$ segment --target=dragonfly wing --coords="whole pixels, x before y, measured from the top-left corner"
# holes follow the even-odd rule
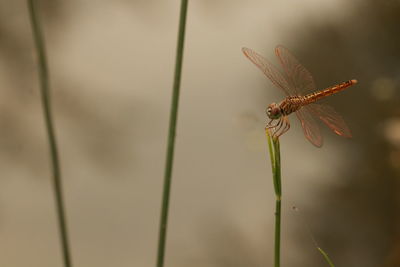
[[[292,54],[289,50],[281,45],[278,45],[275,50],[275,52],[287,76],[290,84],[297,91],[297,95],[305,95],[311,92],[316,90],[315,82],[311,74]]]
[[[254,51],[248,48],[243,47],[242,50],[246,57],[260,69],[271,81],[274,85],[284,91],[287,96],[293,95],[297,94],[296,90],[291,86],[287,80],[276,67],[263,57]]]
[[[350,130],[341,116],[330,106],[323,104],[311,104],[307,106],[311,110],[312,114],[320,119],[335,133],[340,136],[346,137],[351,139],[352,135]]]
[[[305,137],[314,145],[317,147],[322,147],[323,143],[323,139],[318,125],[316,120],[313,117],[308,107],[306,106],[305,106],[295,112],[300,121],[302,126]]]

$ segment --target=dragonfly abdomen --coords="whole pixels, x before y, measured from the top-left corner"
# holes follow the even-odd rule
[[[320,99],[331,95],[339,92],[357,83],[357,82],[358,81],[353,79],[325,89],[304,96],[305,99],[303,104],[301,105],[306,105],[315,102]]]

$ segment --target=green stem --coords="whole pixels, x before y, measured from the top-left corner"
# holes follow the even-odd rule
[[[322,254],[325,260],[326,260],[330,267],[335,267],[333,263],[326,252],[319,247],[317,247],[318,251]]]
[[[64,266],[67,267],[72,267],[68,240],[67,227],[64,204],[63,198],[59,159],[57,146],[52,117],[49,92],[49,77],[44,40],[39,21],[36,7],[35,0],[27,0],[33,37],[35,43],[38,60],[38,68],[41,92],[41,100],[50,150],[50,154],[53,177],[53,188],[56,204],[56,210],[58,218],[58,222],[61,244],[63,254]]]
[[[276,199],[276,203],[275,220],[275,239],[274,246],[274,265],[275,267],[279,267],[280,265],[280,247],[281,227],[281,201],[280,199]]]
[[[268,142],[270,156],[271,160],[271,164],[273,176],[273,180],[274,188],[276,199],[275,222],[275,227],[274,250],[274,267],[280,267],[280,250],[281,228],[281,198],[282,194],[281,183],[281,175],[280,152],[280,146],[279,139],[271,136],[268,130],[266,130],[266,134]]]
[[[181,0],[180,15],[177,46],[175,68],[172,100],[170,113],[169,128],[168,142],[166,159],[164,177],[164,181],[161,213],[159,229],[159,235],[157,259],[157,267],[164,267],[165,248],[167,229],[168,216],[170,193],[172,174],[173,161],[175,142],[176,129],[177,121],[179,98],[180,87],[182,67],[184,44],[185,31],[187,11],[188,4],[188,0]]]

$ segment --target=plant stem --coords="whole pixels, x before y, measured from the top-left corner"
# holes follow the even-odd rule
[[[280,265],[280,247],[281,227],[281,200],[276,198],[275,222],[275,233],[274,252],[274,265],[275,267],[279,267]]]
[[[183,55],[186,20],[188,3],[188,0],[181,0],[180,14],[177,46],[174,78],[172,100],[170,113],[169,128],[168,142],[166,159],[164,176],[164,180],[161,213],[159,229],[158,251],[157,256],[157,267],[164,267],[165,246],[166,240],[169,204],[172,175],[173,162],[176,130],[178,110],[180,86],[181,78]]]
[[[318,250],[322,255],[329,265],[331,267],[335,267],[333,263],[326,252],[319,247],[317,247]]]
[[[280,267],[280,247],[281,225],[281,198],[282,194],[281,183],[281,175],[280,152],[280,146],[279,139],[272,137],[266,128],[266,134],[268,142],[270,156],[271,160],[271,164],[273,176],[273,180],[274,188],[276,199],[275,222],[275,228],[274,251],[274,267]]]
[[[68,240],[67,227],[62,190],[60,167],[58,152],[52,117],[49,91],[49,77],[44,40],[39,21],[36,7],[35,0],[27,0],[33,37],[35,43],[38,60],[38,70],[41,92],[41,100],[49,145],[53,177],[53,189],[55,197],[56,206],[56,210],[58,217],[58,223],[63,255],[64,267],[72,267]]]

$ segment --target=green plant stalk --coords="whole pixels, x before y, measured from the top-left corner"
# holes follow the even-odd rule
[[[330,267],[335,267],[333,263],[326,252],[319,247],[317,247],[318,251],[322,254],[325,260],[326,260]]]
[[[318,244],[306,222],[302,217],[298,217],[300,218],[308,233],[316,248],[321,254],[329,265],[330,267],[334,267],[334,265],[333,263],[326,252],[321,248],[318,245]],[[294,206],[291,208],[299,214],[299,209],[296,207]]]
[[[41,92],[41,100],[46,128],[49,144],[53,178],[53,189],[55,197],[56,207],[61,244],[63,256],[64,266],[67,267],[72,267],[68,238],[66,218],[63,198],[59,158],[57,145],[52,118],[49,90],[49,76],[44,39],[41,29],[38,17],[39,17],[36,6],[35,0],[27,0],[33,37],[36,49],[38,60],[38,70]]]
[[[170,114],[169,127],[168,142],[165,167],[164,178],[161,213],[160,220],[157,259],[157,267],[164,267],[165,247],[167,232],[168,213],[169,209],[170,190],[171,186],[174,152],[176,131],[178,110],[180,88],[182,67],[184,46],[186,20],[188,4],[188,0],[181,0],[179,25],[175,67],[172,100]]]
[[[274,189],[276,198],[275,219],[275,227],[274,250],[274,267],[280,267],[280,249],[281,227],[281,198],[282,194],[281,187],[281,174],[280,151],[280,146],[279,139],[272,137],[266,128],[266,134],[268,142],[273,178]]]

